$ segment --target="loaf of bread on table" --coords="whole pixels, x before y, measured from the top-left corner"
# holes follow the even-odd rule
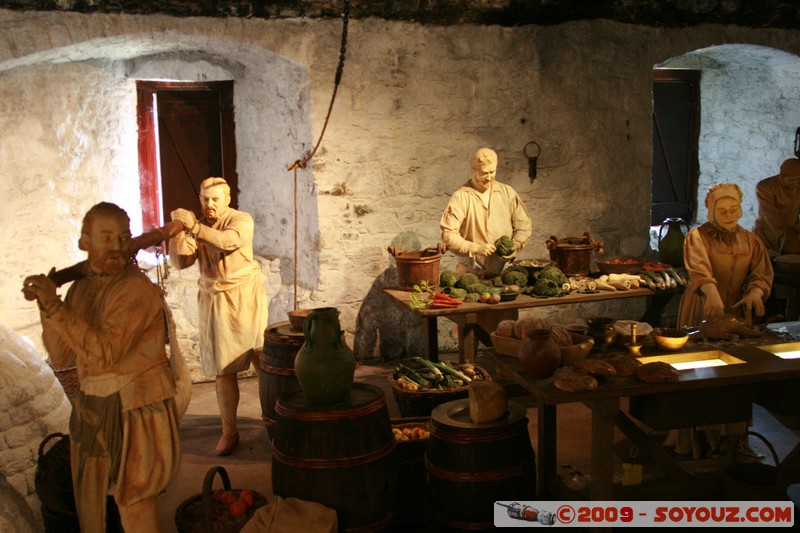
[[[616,376],[616,369],[608,361],[597,359],[584,359],[574,363],[572,366],[573,371],[578,373],[591,374],[597,376]]]
[[[681,372],[665,362],[658,361],[647,363],[637,369],[636,374],[637,378],[648,383],[656,383],[676,380]]]
[[[608,361],[616,370],[616,376],[622,377],[627,376],[635,375],[638,368],[642,366],[641,361],[635,357],[628,355],[621,355],[610,358]]]
[[[571,370],[563,371],[557,373],[554,380],[554,386],[562,391],[569,392],[588,391],[596,389],[598,385],[597,380],[589,374],[585,373],[579,373]]]

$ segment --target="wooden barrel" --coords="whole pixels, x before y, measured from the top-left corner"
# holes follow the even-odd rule
[[[436,521],[446,527],[462,530],[480,530],[493,528],[495,501],[523,501],[536,499],[536,476],[535,457],[529,436],[526,408],[510,400],[507,415],[496,422],[475,424],[470,420],[468,399],[459,399],[439,405],[432,410],[431,429],[425,456],[425,466],[428,473],[428,491]]]
[[[357,532],[370,532],[383,530],[391,523],[396,506],[396,472],[394,466],[395,443],[387,405],[382,389],[368,384],[354,383],[349,400],[332,405],[320,407],[308,405],[302,392],[286,393],[279,398],[275,406],[276,417],[275,436],[272,443],[272,481],[274,493],[285,498],[294,497],[323,504],[337,511],[340,531]]]
[[[300,391],[300,386],[295,374],[294,365],[295,358],[304,342],[304,334],[293,329],[288,321],[269,326],[264,332],[264,345],[258,366],[259,388],[259,393],[262,412],[262,418],[270,439],[274,439],[275,413],[275,405],[281,394]]]

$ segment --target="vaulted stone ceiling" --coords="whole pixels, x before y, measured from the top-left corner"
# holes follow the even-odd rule
[[[532,24],[551,25],[569,21],[604,18],[626,23],[659,27],[681,27],[709,23],[749,27],[800,28],[800,1],[796,0],[349,0],[349,17],[354,18],[377,17],[392,20],[413,21],[425,24],[446,25],[471,23],[511,26]],[[69,11],[91,13],[165,14],[179,17],[188,16],[273,18],[341,18],[345,0],[35,0],[0,0],[0,8],[19,10]]]

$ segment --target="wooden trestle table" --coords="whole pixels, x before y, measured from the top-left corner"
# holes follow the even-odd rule
[[[515,312],[520,309],[594,302],[615,299],[662,296],[671,297],[676,291],[655,291],[644,288],[636,288],[631,290],[603,291],[588,294],[574,293],[561,297],[539,298],[521,294],[514,300],[495,304],[479,303],[465,303],[456,308],[448,309],[411,309],[409,305],[411,301],[411,292],[394,289],[383,289],[385,293],[396,303],[408,309],[423,318],[423,332],[424,354],[429,360],[438,361],[438,318],[445,318],[455,322],[458,328],[459,361],[462,363],[467,361],[474,362],[478,339],[487,347],[492,347],[490,333],[480,326],[481,319],[489,315],[505,312]],[[648,310],[649,315],[658,307],[651,305]],[[643,318],[648,324],[653,322]]]
[[[643,347],[642,357],[664,355],[675,357],[681,354],[689,354],[721,352],[743,362],[721,366],[684,370],[674,382],[646,383],[633,376],[607,379],[591,392],[562,392],[553,385],[554,378],[533,379],[523,371],[517,358],[499,354],[493,350],[486,350],[501,369],[534,396],[538,404],[537,492],[543,498],[558,493],[561,487],[557,474],[557,405],[580,402],[591,408],[591,481],[588,495],[590,500],[597,501],[620,499],[626,487],[615,487],[613,481],[614,427],[616,426],[676,483],[688,498],[694,476],[682,468],[633,418],[644,419],[645,426],[666,429],[745,420],[752,414],[752,404],[760,387],[796,389],[800,375],[800,358],[782,358],[767,350],[774,342],[800,350],[800,343],[771,336],[768,331],[765,337],[741,342],[703,343],[690,341],[680,352],[663,352],[648,346]],[[796,465],[800,451],[799,445],[784,458],[783,465],[791,460]],[[628,398],[628,413],[621,411],[621,398]],[[792,324],[800,331],[800,322],[783,324]],[[593,352],[590,357],[601,356]]]

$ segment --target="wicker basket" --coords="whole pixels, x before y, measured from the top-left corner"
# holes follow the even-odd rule
[[[55,368],[49,360],[48,364],[52,369],[55,375],[61,384],[68,398],[72,398],[76,390],[79,386],[79,381],[77,373],[77,367],[73,366],[64,368]]]
[[[395,382],[399,376],[396,370],[387,375],[395,399],[398,405],[401,417],[430,417],[432,409],[443,403],[468,397],[468,385],[452,389],[437,390],[439,389],[411,391],[403,389]],[[472,364],[480,379],[491,380],[490,373],[478,365]],[[453,365],[457,370],[466,365]]]
[[[35,488],[41,503],[42,517],[46,533],[80,533],[79,521],[75,504],[71,474],[70,457],[70,445],[69,436],[61,433],[53,433],[44,438],[39,447],[39,456],[35,474]],[[106,533],[118,533],[123,531],[114,497],[108,496],[106,504],[107,513],[106,522]],[[46,449],[47,445],[54,439],[58,439]]]
[[[238,533],[253,516],[257,509],[267,504],[267,497],[253,490],[254,504],[243,514],[236,517],[230,515],[228,505],[213,499],[212,490],[215,475],[219,474],[223,484],[223,490],[238,492],[242,489],[232,489],[227,472],[222,466],[214,466],[207,472],[204,480],[202,492],[186,500],[176,509],[175,520],[179,533],[213,533],[217,532],[232,533]]]
[[[398,530],[411,530],[412,527],[429,522],[432,517],[432,510],[427,491],[427,474],[424,463],[424,458],[429,438],[397,441],[394,451],[395,461],[397,470],[398,496],[398,512],[396,516]],[[406,418],[391,418],[391,427],[400,429],[422,427],[430,431],[430,417],[410,417]]]
[[[771,443],[762,435],[754,431],[747,431],[741,438],[745,439],[751,435],[757,437],[768,447],[776,465],[765,464],[760,462],[741,463],[736,460],[737,453],[734,449],[731,463],[723,472],[723,483],[726,499],[732,500],[778,501],[786,499],[786,486],[779,479],[780,460]]]

